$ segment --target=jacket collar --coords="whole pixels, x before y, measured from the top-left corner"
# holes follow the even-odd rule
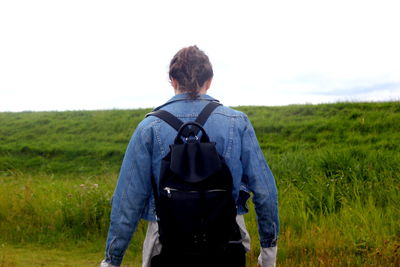
[[[169,100],[166,103],[166,104],[173,101],[186,100],[191,100],[188,93],[182,93],[174,96]],[[202,100],[219,101],[206,94],[202,94],[197,98],[192,100]]]
[[[192,100],[192,99],[189,98],[189,94],[187,93],[181,93],[183,94],[178,94],[172,97],[172,98],[162,105],[157,107],[152,111],[154,111],[158,110],[167,105],[174,102],[188,100]],[[220,102],[218,100],[206,94],[201,94],[198,98],[194,99],[193,99],[194,101],[199,100],[204,100]]]

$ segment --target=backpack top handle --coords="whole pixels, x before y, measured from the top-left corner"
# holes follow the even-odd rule
[[[201,124],[200,124],[196,122],[187,122],[182,125],[178,131],[177,135],[175,139],[174,144],[183,144],[182,137],[185,137],[187,141],[189,137],[193,136],[197,141],[198,139],[197,135],[200,130],[202,133],[202,135],[200,139],[201,142],[210,142],[210,140],[204,129]],[[190,125],[196,126],[190,128],[189,131],[186,131]],[[188,133],[187,135],[183,132],[185,131]]]

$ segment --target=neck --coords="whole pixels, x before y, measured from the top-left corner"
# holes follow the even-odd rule
[[[207,89],[203,88],[201,88],[197,93],[200,95],[205,94],[207,93]],[[175,94],[176,95],[186,93],[188,93],[188,91],[182,91],[178,89],[176,89],[174,90]]]

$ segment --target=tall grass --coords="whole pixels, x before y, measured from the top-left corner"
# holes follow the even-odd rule
[[[98,179],[61,179],[50,177],[23,175],[2,178],[0,190],[0,215],[1,221],[0,225],[1,239],[17,243],[32,242],[45,244],[62,242],[80,239],[89,240],[106,234],[113,183],[115,179],[111,176],[108,180],[104,178]]]
[[[281,107],[238,107],[248,114],[255,128],[260,144],[277,181],[281,224],[281,233],[279,241],[278,262],[284,266],[400,266],[400,260],[400,102],[385,103],[341,103],[326,105],[305,105]],[[44,246],[70,247],[79,242],[94,244],[93,250],[102,252],[108,228],[110,203],[120,163],[129,138],[137,124],[148,110],[114,111],[91,112],[7,113],[0,113],[0,242],[16,245],[40,244]],[[248,255],[248,266],[255,266],[259,249],[254,209],[245,218],[252,240],[252,250]],[[139,262],[146,224],[141,223],[131,244],[129,260]]]

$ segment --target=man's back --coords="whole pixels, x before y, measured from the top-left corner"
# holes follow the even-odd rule
[[[148,117],[141,122],[136,129],[128,145],[121,168],[118,181],[113,198],[110,225],[106,247],[106,260],[102,263],[119,267],[126,249],[140,218],[150,221],[144,245],[143,258],[143,266],[149,267],[150,260],[162,250],[159,243],[154,200],[151,181],[152,175],[159,183],[161,162],[168,153],[176,135],[176,130],[160,119],[153,117]],[[259,145],[253,128],[246,115],[241,112],[219,105],[204,125],[206,131],[212,141],[216,143],[216,148],[219,154],[224,157],[232,175],[233,185],[232,195],[236,205],[238,215],[236,219],[242,231],[242,243],[246,249],[250,249],[242,214],[247,212],[246,201],[253,192],[253,202],[256,210],[259,230],[260,243],[262,248],[262,266],[269,266],[269,262],[275,262],[276,256],[276,246],[279,228],[277,197],[277,192],[274,178],[265,160]],[[180,49],[171,61],[169,73],[170,81],[176,95],[160,108],[170,112],[184,122],[191,121],[195,119],[206,104],[214,99],[205,94],[211,85],[213,74],[212,66],[207,56],[195,46]],[[264,260],[266,254],[268,261]]]

